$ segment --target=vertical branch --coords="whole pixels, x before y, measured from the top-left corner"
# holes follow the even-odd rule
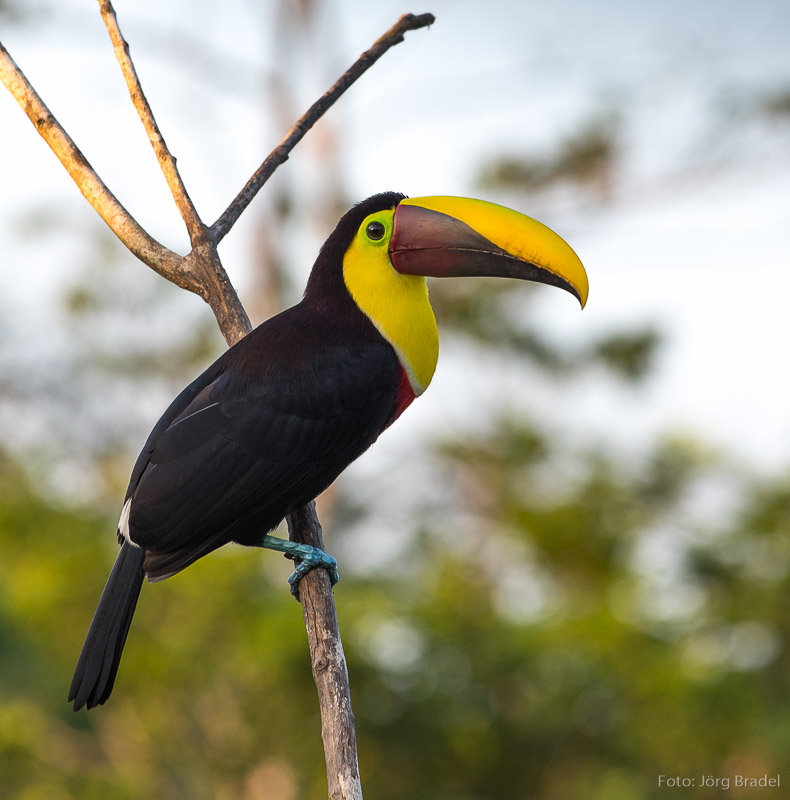
[[[349,679],[329,577],[325,569],[314,569],[301,579],[299,593],[310,650],[313,675],[320,701],[323,743],[330,800],[362,800],[362,793],[357,754],[355,719],[351,704]],[[324,549],[322,531],[315,509],[315,503],[311,502],[287,517],[289,533],[292,540]]]

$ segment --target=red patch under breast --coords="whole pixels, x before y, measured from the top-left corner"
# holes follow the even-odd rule
[[[416,397],[406,371],[401,366],[399,371],[395,414],[392,421],[394,422],[411,403]]]

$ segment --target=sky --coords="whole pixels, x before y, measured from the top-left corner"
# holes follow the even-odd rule
[[[790,4],[773,0],[662,2],[480,2],[440,0],[410,11],[433,11],[437,22],[393,49],[334,107],[274,180],[298,181],[321,198],[323,141],[338,136],[346,194],[357,199],[390,188],[409,193],[484,196],[474,180],[480,162],[501,155],[542,155],[602,113],[617,118],[621,148],[611,193],[603,199],[568,187],[552,197],[518,198],[518,209],[551,225],[573,245],[590,274],[590,300],[582,313],[569,296],[547,288],[530,308],[550,337],[573,345],[607,331],[654,323],[665,335],[656,372],[644,388],[631,390],[591,377],[568,398],[560,387],[535,384],[528,372],[506,376],[504,385],[530,409],[628,449],[666,431],[688,432],[725,449],[759,470],[783,469],[790,459],[790,382],[786,377],[788,327],[785,309],[790,290],[790,114],[775,118],[760,111],[764,99],[790,93]],[[203,218],[212,222],[283,133],[282,121],[261,113],[272,70],[285,63],[292,72],[293,108],[299,114],[406,9],[398,3],[351,0],[324,3],[306,46],[283,40],[272,4],[118,0],[114,4],[150,101]],[[0,19],[0,38],[104,179],[155,237],[183,252],[187,241],[122,84],[95,1],[65,0],[52,11],[11,25]],[[0,314],[21,348],[51,347],[50,323],[57,290],[81,252],[79,237],[100,224],[11,97],[0,94]],[[416,431],[457,422],[480,401],[494,402],[505,390],[482,364],[472,385],[460,392],[463,355],[452,350],[444,356],[421,413],[400,422]],[[255,204],[220,252],[243,297],[248,288]],[[20,220],[41,207],[62,210],[68,223],[45,238],[20,235]],[[291,251],[301,283],[327,230],[295,230]],[[448,410],[448,397],[464,397]]]

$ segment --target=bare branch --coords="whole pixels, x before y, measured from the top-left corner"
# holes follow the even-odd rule
[[[329,800],[363,800],[358,763],[354,715],[352,710],[348,672],[342,645],[334,600],[328,573],[323,569],[314,569],[303,577],[299,585],[299,593],[311,656],[313,675],[319,698],[329,794]],[[315,511],[315,505],[313,501],[287,517],[290,539],[324,549],[322,530]]]
[[[213,226],[206,228],[191,201],[145,97],[110,1],[99,0],[101,11],[133,101],[149,137],[172,194],[191,236],[192,252],[181,258],[148,235],[104,184],[0,43],[0,77],[96,211],[133,254],[168,280],[201,296],[211,307],[229,346],[252,330],[249,319],[219,259],[217,247],[255,195],[313,125],[355,81],[408,32],[434,23],[433,14],[404,15],[323,95],[291,129]],[[324,570],[316,569],[305,575],[299,587],[321,713],[330,800],[362,800],[356,750],[356,738],[347,671],[330,582]],[[321,530],[313,501],[287,517],[291,539],[324,549]]]
[[[136,221],[101,180],[77,146],[52,114],[5,48],[0,43],[0,79],[22,108],[38,132],[53,151],[74,181],[83,195],[106,223],[131,252],[160,274],[184,288],[200,293],[190,275],[185,273],[181,265],[181,257],[152,238]]]
[[[196,224],[201,226],[193,240],[193,251],[184,258],[152,238],[137,222],[99,177],[78,147],[47,107],[5,48],[0,43],[0,79],[17,101],[39,133],[55,154],[90,204],[125,246],[138,258],[163,277],[181,287],[199,295],[210,305],[226,341],[231,345],[251,330],[252,326],[220,261],[215,244],[206,240],[206,230],[195,214]]]
[[[346,90],[392,47],[403,41],[406,32],[431,25],[436,20],[432,14],[427,13],[422,15],[405,14],[363,54],[341,77],[292,127],[278,145],[264,161],[230,205],[210,228],[211,238],[217,243],[222,240],[257,193],[280,165],[286,161],[294,147]]]
[[[214,314],[219,328],[229,346],[233,345],[252,330],[252,326],[245,310],[221,263],[216,246],[213,242],[205,240],[198,243],[183,261],[184,266],[206,290],[206,300]]]
[[[115,12],[110,0],[99,0],[101,14],[108,31],[134,106],[142,122],[179,211],[187,227],[193,247],[199,238],[205,235],[205,228],[179,174],[176,164],[176,160],[169,151],[144,93],[129,52],[129,46],[121,33]]]

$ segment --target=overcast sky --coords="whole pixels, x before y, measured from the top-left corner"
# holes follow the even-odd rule
[[[429,30],[410,33],[331,112],[326,124],[342,131],[344,179],[349,196],[359,199],[387,188],[411,194],[482,195],[474,181],[480,161],[500,154],[542,155],[603,111],[617,116],[621,151],[613,194],[598,204],[590,195],[518,205],[556,228],[570,241],[588,268],[591,288],[588,306],[581,314],[569,296],[547,289],[533,309],[551,335],[574,343],[613,327],[653,321],[668,336],[657,373],[644,391],[624,392],[592,379],[571,399],[512,375],[512,387],[532,409],[546,406],[578,426],[627,445],[663,430],[686,430],[723,445],[760,467],[787,465],[790,454],[790,380],[786,377],[790,274],[790,115],[770,117],[762,101],[790,93],[790,4],[780,0],[660,2],[562,0],[558,2],[433,2],[426,7],[404,8],[401,3],[346,0],[325,4],[309,46],[295,53],[304,73],[295,83],[305,106],[405,10],[435,12],[438,22]],[[271,14],[246,3],[116,0],[115,7],[152,104],[198,208],[212,222],[283,132],[261,116],[258,104],[272,60]],[[122,84],[94,1],[67,0],[53,12],[3,27],[0,38],[109,185],[152,233],[171,247],[184,249],[186,240]],[[31,241],[19,235],[19,221],[29,207],[63,208],[76,231],[100,224],[11,98],[3,91],[0,95],[0,309],[17,333],[27,312],[45,329],[47,286],[60,276],[75,245],[62,230],[53,240]],[[439,420],[447,413],[444,400],[456,387],[451,355],[425,400],[421,420]],[[222,257],[243,290],[251,224],[244,223],[225,243]],[[320,187],[320,168],[298,150],[285,168]],[[304,277],[325,231],[315,231],[294,246]],[[483,380],[472,391],[487,392]]]

